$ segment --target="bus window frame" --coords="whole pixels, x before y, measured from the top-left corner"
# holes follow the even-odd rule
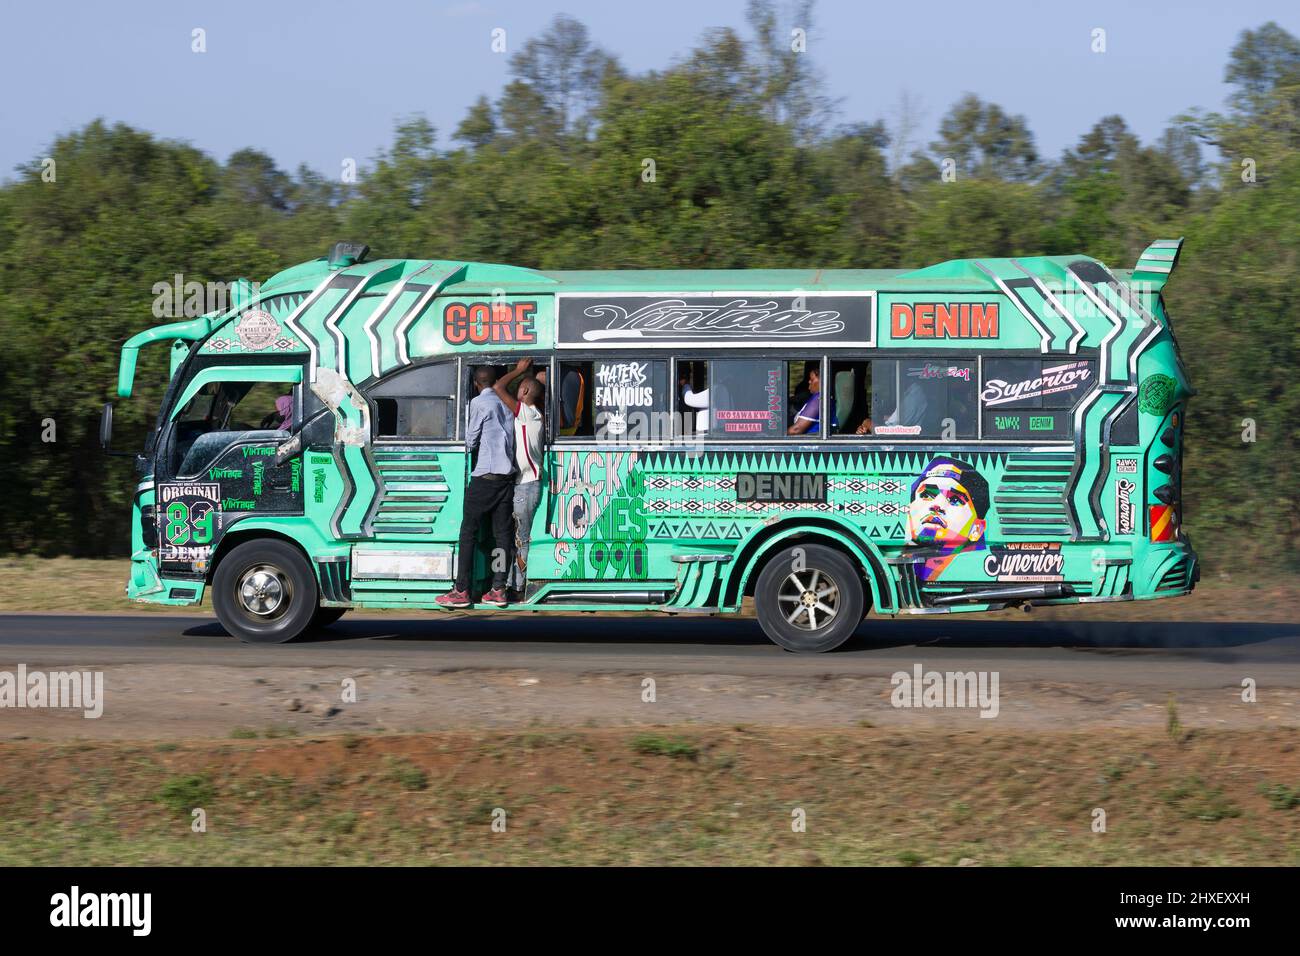
[[[829,366],[835,362],[855,362],[896,361],[900,369],[904,362],[923,360],[929,362],[947,361],[952,362],[973,362],[977,378],[975,384],[975,436],[949,439],[921,436],[913,438],[903,436],[842,434],[833,436],[832,441],[843,442],[849,440],[896,444],[904,441],[931,444],[959,445],[983,441],[981,392],[983,387],[983,352],[945,354],[936,359],[935,353],[909,349],[905,350],[876,350],[876,354],[868,356],[854,355],[840,355],[829,357],[822,381],[828,382]],[[896,396],[901,394],[902,384],[901,380],[896,383]],[[868,394],[868,414],[872,414],[871,398]]]
[[[635,448],[669,448],[682,439],[676,414],[676,355],[660,355],[638,356],[630,349],[612,349],[597,352],[574,350],[550,351],[545,398],[546,402],[547,446],[552,447],[564,447],[588,444],[600,446],[613,445]],[[669,397],[667,410],[672,417],[671,435],[633,441],[616,441],[591,435],[565,435],[561,433],[560,408],[557,390],[562,364],[576,364],[614,361],[624,356],[645,360],[665,362]],[[593,431],[595,426],[593,411]]]
[[[710,363],[717,360],[762,361],[779,361],[787,364],[792,361],[806,361],[767,351],[722,352],[706,349],[692,349],[671,355],[669,367],[669,386],[673,393],[672,411],[672,438],[645,444],[672,445],[703,443],[734,445],[766,443],[806,443],[826,440],[826,429],[821,427],[816,435],[801,434],[791,435],[785,432],[792,422],[784,422],[782,434],[772,439],[756,439],[752,437],[720,438],[711,431],[703,434],[693,431],[688,435],[682,428],[686,412],[682,411],[676,391],[678,377],[677,368],[679,361]],[[823,350],[812,352],[817,362],[824,392],[829,354]]]
[[[379,377],[371,377],[364,386],[357,386],[358,391],[363,397],[369,407],[371,430],[370,440],[372,445],[416,445],[436,447],[453,446],[463,443],[462,418],[467,415],[468,401],[464,395],[465,361],[461,354],[423,356],[419,360],[392,368]],[[379,418],[377,402],[370,393],[378,385],[394,377],[416,368],[450,361],[455,363],[456,391],[453,397],[454,407],[453,419],[455,431],[452,437],[443,439],[393,436],[379,436],[378,431]],[[500,364],[493,362],[481,362],[480,364]]]
[[[834,443],[837,447],[849,443],[871,447],[924,446],[964,447],[973,445],[1049,449],[1077,448],[1077,436],[1049,439],[995,439],[984,436],[980,397],[983,387],[985,358],[1044,359],[1054,354],[1034,349],[989,349],[974,351],[907,349],[854,349],[817,352],[824,394],[830,380],[831,366],[839,362],[868,362],[880,360],[973,362],[978,377],[975,390],[976,436],[957,438],[832,434],[828,427],[819,428],[817,435],[783,435],[775,439],[723,438],[710,433],[685,432],[683,413],[677,392],[678,362],[732,359],[798,361],[769,350],[722,351],[708,348],[688,349],[662,356],[651,354],[650,359],[667,360],[673,429],[670,436],[617,442],[592,436],[563,436],[559,430],[559,410],[554,387],[562,364],[611,360],[622,352],[633,356],[631,350],[550,350],[533,368],[547,368],[547,448],[617,445],[633,448],[670,448],[688,445],[741,446],[759,444],[782,445]],[[460,356],[462,367],[458,383],[462,390],[466,387],[466,366],[483,364],[510,365],[520,357],[518,352],[507,355]],[[1097,350],[1081,348],[1068,356],[1073,360],[1098,362]],[[464,393],[462,417],[468,414],[468,393]]]

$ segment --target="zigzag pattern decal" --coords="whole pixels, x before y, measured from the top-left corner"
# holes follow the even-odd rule
[[[955,452],[938,451],[931,453],[815,453],[759,454],[718,452],[698,454],[671,452],[647,452],[640,458],[641,468],[647,472],[679,472],[697,475],[708,472],[723,473],[785,471],[837,474],[850,473],[917,474],[934,457],[948,455],[966,460],[978,470],[1000,472],[1007,457],[1005,453],[985,453],[972,455]]]

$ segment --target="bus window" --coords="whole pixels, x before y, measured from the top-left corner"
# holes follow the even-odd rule
[[[706,386],[700,393],[693,393],[700,406],[694,406],[688,397],[685,403],[706,413],[706,431],[710,436],[729,438],[769,438],[785,435],[787,425],[789,394],[787,387],[787,363],[780,360],[719,359],[710,361]]]
[[[590,365],[589,403],[595,436],[604,439],[653,440],[672,437],[669,420],[668,362],[663,360],[620,358],[594,360]]]
[[[848,362],[844,361],[833,361],[830,366],[830,383],[829,392],[835,413],[835,423],[830,434],[854,436],[870,433],[871,421],[869,414],[871,403],[871,363],[867,361]]]
[[[592,379],[592,362],[562,362],[559,367],[559,379],[553,392],[558,422],[558,435],[563,436],[589,437],[593,435],[590,395]]]
[[[455,418],[456,362],[446,361],[405,369],[380,381],[369,389],[368,395],[375,403],[375,436],[379,438],[454,439]]]
[[[978,429],[977,414],[978,365],[973,359],[901,360],[877,360],[872,362],[871,387],[870,434],[885,437],[956,439],[976,437]]]
[[[176,415],[173,460],[176,475],[183,476],[196,474],[226,448],[235,434],[263,430],[283,432],[292,426],[295,413],[294,382],[267,382],[213,381],[204,385]]]
[[[720,359],[709,361],[707,373],[702,374],[699,362],[678,362],[679,412],[694,412],[694,431],[727,438],[773,438],[785,435],[819,436],[821,430],[823,398],[820,357],[788,361],[776,360]],[[831,418],[836,419],[834,400],[830,404]]]
[[[1068,438],[1071,434],[1072,408],[1095,384],[1092,363],[1086,360],[1034,359],[990,359],[984,362],[984,378],[981,394],[984,434],[985,438]]]
[[[708,362],[703,360],[678,360],[677,365],[676,409],[682,423],[681,432],[684,436],[708,432],[709,425]]]
[[[828,398],[822,386],[820,357],[787,362],[787,380],[790,384],[790,396],[787,435],[820,435],[825,411],[835,423],[837,413],[833,400]]]

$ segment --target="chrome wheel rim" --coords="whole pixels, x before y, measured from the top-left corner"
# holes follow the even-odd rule
[[[777,595],[778,607],[788,623],[806,631],[816,631],[826,628],[834,621],[840,610],[840,590],[832,578],[816,568],[797,572],[790,572],[782,583]]]
[[[263,619],[274,618],[282,613],[292,599],[292,587],[286,575],[279,568],[264,564],[249,568],[243,575],[238,585],[237,592],[244,611]]]

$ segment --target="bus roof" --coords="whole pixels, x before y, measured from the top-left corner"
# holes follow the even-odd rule
[[[294,266],[235,296],[232,306],[194,319],[144,330],[123,345],[118,394],[129,396],[138,348],[155,340],[203,341],[203,353],[309,349],[316,360],[316,340],[329,355],[346,334],[360,336],[357,347],[374,353],[373,375],[392,362],[394,341],[404,362],[409,339],[419,351],[465,344],[461,337],[458,299],[534,299],[516,332],[493,320],[491,330],[475,325],[474,334],[517,346],[541,342],[567,347],[590,343],[612,348],[620,340],[645,344],[641,329],[626,330],[630,309],[659,309],[652,321],[686,321],[662,315],[662,309],[710,310],[724,307],[698,297],[762,295],[765,300],[737,305],[725,317],[734,327],[712,336],[730,344],[742,338],[751,347],[790,341],[784,323],[811,323],[800,342],[841,347],[903,346],[918,338],[938,347],[954,347],[978,338],[998,347],[1075,354],[1080,347],[1112,351],[1116,369],[1152,340],[1165,323],[1159,293],[1177,262],[1183,240],[1158,240],[1146,248],[1132,270],[1117,272],[1084,255],[952,260],[913,270],[815,269],[541,270],[504,264],[426,259],[366,259],[366,245],[338,242],[330,255]],[[447,328],[432,332],[426,316],[435,297],[445,303]],[[712,332],[711,321],[692,319],[694,330]],[[807,337],[827,331],[833,338],[823,342]],[[650,335],[665,349],[668,336]],[[804,295],[821,297],[811,309]],[[213,342],[207,339],[223,326],[226,331]],[[633,304],[646,297],[670,301]],[[603,328],[578,328],[603,321]],[[687,306],[672,300],[690,296]]]
[[[464,266],[463,277],[442,287],[442,294],[484,294],[500,289],[508,293],[696,292],[715,291],[757,292],[894,290],[999,291],[993,275],[1012,261],[1038,277],[1062,282],[1068,266],[1082,261],[1096,263],[1091,257],[1071,256],[952,260],[920,269],[814,269],[539,270],[502,264],[415,259],[374,260],[345,268],[365,275],[391,268],[393,278],[370,286],[370,292],[382,292],[426,266],[449,268]],[[325,257],[280,272],[261,285],[262,292],[309,287],[334,270]]]

